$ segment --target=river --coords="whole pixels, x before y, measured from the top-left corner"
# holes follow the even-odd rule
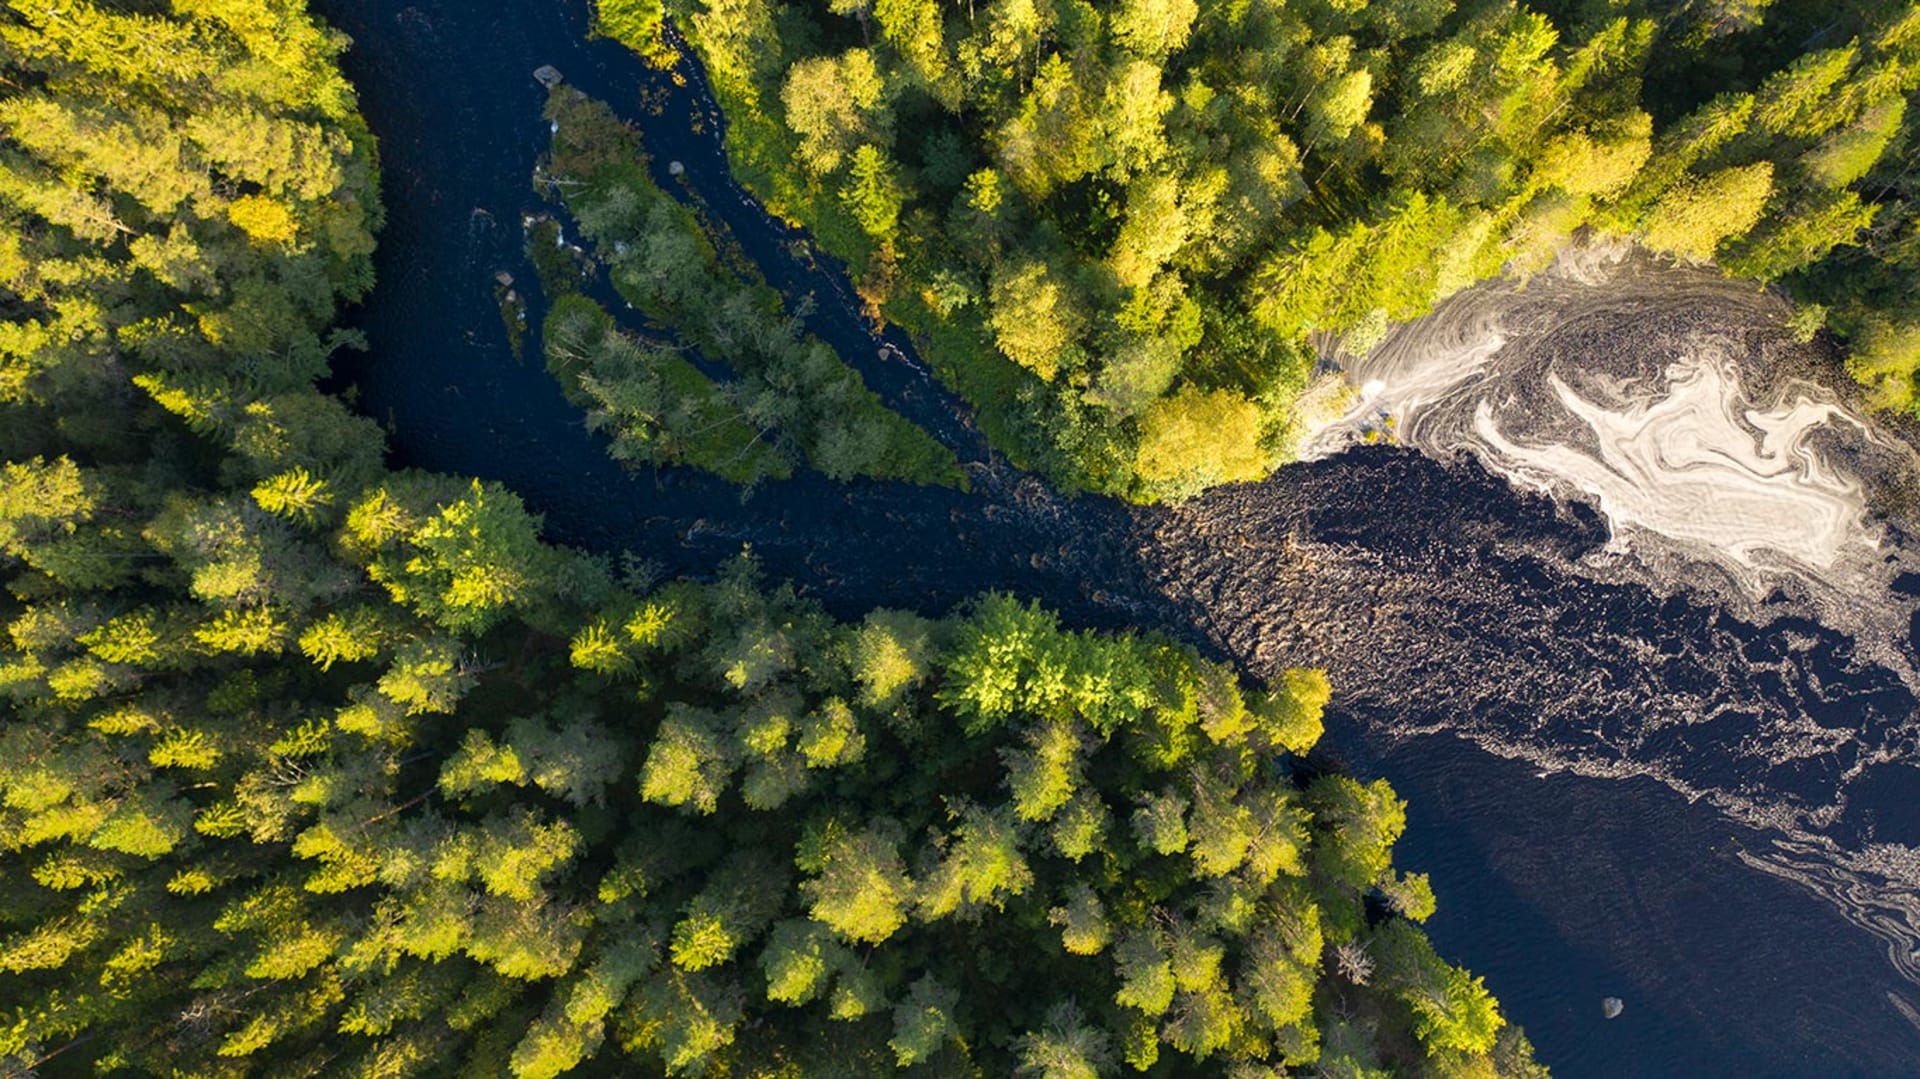
[[[914,366],[908,342],[869,335],[844,278],[743,196],[728,177],[713,108],[696,77],[677,87],[609,43],[586,41],[586,1],[317,0],[314,7],[355,39],[345,63],[381,143],[389,221],[378,258],[381,285],[357,317],[374,347],[342,362],[337,381],[390,430],[395,463],[499,479],[545,516],[549,538],[610,552],[640,551],[664,573],[705,574],[749,544],[767,569],[843,615],[886,604],[937,613],[988,587],[1037,597],[1078,625],[1146,625],[1263,671],[1298,662],[1327,666],[1340,697],[1324,750],[1359,775],[1386,775],[1411,805],[1399,863],[1432,875],[1441,908],[1428,927],[1442,953],[1481,974],[1560,1076],[1920,1074],[1915,874],[1903,844],[1920,845],[1913,695],[1898,675],[1806,608],[1762,609],[1668,567],[1626,574],[1610,520],[1567,491],[1524,492],[1472,457],[1375,447],[1345,450],[1175,509],[1139,511],[1100,499],[1062,497],[980,449],[960,409]],[[531,70],[544,63],[640,123],[663,184],[668,160],[780,289],[816,297],[809,321],[887,400],[961,449],[974,484],[968,493],[799,477],[746,495],[685,470],[627,473],[611,461],[535,358],[513,359],[492,290],[498,269],[526,280],[520,216],[541,208],[529,178],[548,136]],[[1740,324],[1745,301],[1729,299],[1716,317]],[[1603,1020],[1600,999],[1623,997],[1623,1017]]]

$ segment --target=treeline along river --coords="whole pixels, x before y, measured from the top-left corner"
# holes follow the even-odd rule
[[[1914,648],[1907,626],[1867,650],[1791,587],[1761,603],[1716,586],[1672,556],[1623,573],[1613,527],[1575,491],[1527,494],[1471,457],[1384,447],[1351,448],[1170,510],[1061,496],[987,452],[961,406],[920,370],[905,339],[871,334],[845,276],[743,194],[726,171],[719,116],[695,69],[669,80],[609,42],[588,42],[586,1],[320,0],[315,7],[355,39],[345,63],[381,143],[387,211],[378,290],[359,317],[373,349],[340,362],[339,381],[390,431],[397,463],[501,480],[545,516],[549,538],[611,553],[642,552],[664,573],[702,575],[749,545],[767,570],[844,615],[883,605],[937,612],[989,588],[1039,599],[1078,625],[1137,625],[1173,634],[1263,673],[1288,664],[1325,666],[1338,693],[1326,745],[1346,769],[1387,776],[1411,804],[1399,861],[1432,875],[1442,906],[1428,928],[1442,953],[1482,975],[1560,1075],[1920,1075],[1920,869],[1914,695],[1893,668]],[[813,296],[808,326],[842,353],[889,403],[957,450],[973,481],[968,493],[802,476],[748,493],[690,471],[630,472],[613,463],[534,356],[513,358],[493,287],[502,268],[529,284],[521,218],[544,209],[528,180],[548,137],[532,69],[546,63],[641,126],[660,182],[695,197],[788,297]],[[1688,327],[1722,321],[1743,342],[1766,337],[1764,301],[1682,289]],[[1607,1022],[1600,999],[1622,996],[1627,1013]]]

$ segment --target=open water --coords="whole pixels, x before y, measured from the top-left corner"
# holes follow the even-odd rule
[[[1783,376],[1777,302],[1654,267],[1555,278],[1560,302],[1533,306],[1480,289],[1352,367],[1367,400],[1317,443],[1322,458],[1167,511],[1057,495],[985,451],[961,407],[918,369],[906,340],[872,335],[842,274],[747,199],[727,174],[717,113],[693,70],[677,84],[587,33],[586,0],[316,0],[315,7],[356,41],[345,62],[381,144],[389,222],[379,257],[380,286],[359,317],[374,347],[341,365],[340,380],[391,433],[396,463],[499,479],[545,516],[550,538],[610,552],[641,551],[667,573],[703,574],[749,545],[767,568],[843,614],[882,604],[937,612],[991,587],[1037,597],[1079,625],[1146,624],[1263,671],[1301,662],[1327,666],[1340,697],[1324,747],[1357,774],[1385,774],[1411,803],[1400,864],[1432,875],[1441,908],[1428,927],[1442,953],[1481,974],[1560,1076],[1920,1076],[1920,814],[1904,533],[1872,487],[1904,466],[1836,400]],[[968,493],[801,477],[747,495],[686,471],[626,472],[611,461],[533,355],[513,359],[492,289],[503,268],[537,297],[523,254],[522,215],[544,209],[529,182],[548,135],[532,70],[544,63],[640,124],[661,182],[683,183],[787,295],[815,298],[808,325],[857,366],[876,392],[959,450],[974,482]],[[1725,512],[1703,524],[1664,498],[1663,469]],[[1388,415],[1413,449],[1341,446]],[[1606,995],[1627,1001],[1620,1020],[1600,1016]]]

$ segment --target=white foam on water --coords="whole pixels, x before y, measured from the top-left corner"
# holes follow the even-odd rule
[[[1612,551],[1631,557],[1594,567],[1609,576],[1637,578],[1662,590],[1714,586],[1745,616],[1762,621],[1805,612],[1859,639],[1864,650],[1920,687],[1904,643],[1910,606],[1888,590],[1910,557],[1892,548],[1870,505],[1871,484],[1860,471],[1866,458],[1914,460],[1913,452],[1849,409],[1827,388],[1777,370],[1796,350],[1784,333],[1784,301],[1707,268],[1667,266],[1618,243],[1570,248],[1549,271],[1527,282],[1502,281],[1463,291],[1427,317],[1400,327],[1366,357],[1345,357],[1345,377],[1361,389],[1348,412],[1306,436],[1304,457],[1326,456],[1363,441],[1393,440],[1446,460],[1466,455],[1519,488],[1589,505],[1609,522]],[[1796,603],[1763,603],[1785,591]]]
[[[1738,382],[1726,365],[1687,357],[1669,367],[1663,396],[1650,393],[1615,409],[1583,396],[1554,373],[1546,376],[1558,405],[1592,432],[1592,450],[1564,443],[1531,445],[1505,437],[1488,402],[1476,406],[1474,429],[1491,457],[1513,480],[1526,480],[1548,491],[1571,488],[1595,503],[1620,535],[1651,532],[1735,571],[1735,578],[1762,594],[1776,572],[1826,573],[1853,554],[1878,554],[1879,533],[1868,525],[1863,484],[1822,458],[1810,440],[1828,424],[1856,422],[1835,405],[1802,397],[1773,409],[1743,408]]]

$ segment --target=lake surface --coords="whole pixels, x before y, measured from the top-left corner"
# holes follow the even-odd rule
[[[609,552],[642,551],[666,573],[704,575],[749,544],[768,570],[845,615],[883,604],[939,612],[989,587],[1037,597],[1078,625],[1146,624],[1263,671],[1298,662],[1327,666],[1340,697],[1325,750],[1361,776],[1386,775],[1411,803],[1399,863],[1431,874],[1441,905],[1429,928],[1441,953],[1482,975],[1558,1075],[1920,1075],[1920,985],[1913,983],[1916,891],[1901,852],[1920,845],[1913,695],[1889,669],[1858,658],[1853,640],[1804,617],[1755,623],[1704,592],[1590,572],[1610,533],[1594,512],[1523,494],[1469,462],[1444,465],[1405,449],[1352,450],[1171,510],[1136,511],[1101,499],[1064,498],[983,451],[958,407],[914,367],[906,341],[872,337],[844,280],[744,197],[727,176],[713,108],[696,77],[677,87],[608,42],[587,42],[585,0],[504,3],[317,0],[316,9],[356,39],[345,63],[381,143],[389,221],[379,257],[381,285],[359,317],[374,347],[340,369],[363,409],[390,427],[396,463],[499,479],[545,516],[550,538]],[[521,215],[543,209],[529,181],[548,134],[532,69],[546,63],[640,124],[662,182],[669,160],[778,288],[817,299],[809,321],[887,400],[961,450],[974,484],[968,493],[800,477],[747,495],[691,472],[621,470],[533,356],[513,359],[493,291],[498,269],[532,285],[522,252]],[[1620,1020],[1600,1017],[1605,995],[1627,1001]]]

